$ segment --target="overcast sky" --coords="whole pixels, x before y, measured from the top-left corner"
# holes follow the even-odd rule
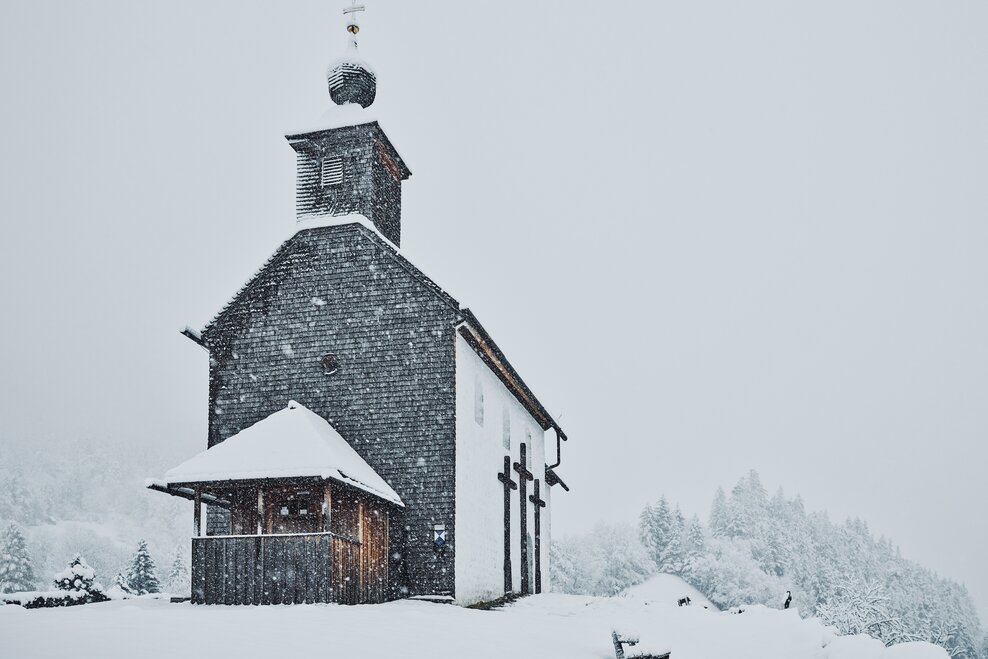
[[[377,115],[414,174],[404,185],[403,253],[474,311],[570,435],[560,471],[573,491],[554,497],[554,532],[582,532],[598,520],[629,520],[660,492],[705,517],[714,491],[756,467],[770,492],[780,486],[836,519],[857,515],[901,545],[903,554],[967,584],[988,619],[988,478],[988,38],[988,6],[983,2],[469,2],[368,0],[360,47],[379,75]],[[182,456],[205,447],[207,355],[177,332],[182,325],[202,326],[293,229],[295,161],[283,134],[312,126],[328,106],[324,68],[343,51],[341,2],[51,2],[6,0],[0,9],[0,303],[0,429],[2,441],[43,442],[59,434],[174,445]]]

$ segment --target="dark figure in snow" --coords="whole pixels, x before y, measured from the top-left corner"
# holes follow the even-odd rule
[[[678,604],[680,607],[684,606],[688,606],[691,604],[691,600],[688,596],[678,600]]]
[[[787,591],[787,597],[784,603],[784,609],[788,609],[790,606],[792,600],[791,591]]]

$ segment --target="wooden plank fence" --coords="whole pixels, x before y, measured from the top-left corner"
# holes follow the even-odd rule
[[[192,586],[192,602],[200,604],[286,604],[328,602],[351,604],[385,601],[386,592],[376,584],[366,584],[360,573],[362,543],[328,533],[313,534],[193,537]]]

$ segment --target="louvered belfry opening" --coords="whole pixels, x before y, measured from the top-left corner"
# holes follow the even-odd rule
[[[401,231],[401,184],[411,173],[378,123],[370,119],[366,122],[286,136],[297,155],[296,212],[298,220],[318,217],[360,214],[372,222],[381,234],[395,245],[400,245]]]
[[[336,186],[342,184],[344,179],[343,158],[336,156],[328,156],[323,158],[321,170],[321,184],[323,187]]]

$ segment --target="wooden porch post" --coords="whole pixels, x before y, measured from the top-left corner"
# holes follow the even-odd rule
[[[321,519],[322,525],[321,529],[323,532],[327,532],[331,531],[331,499],[332,495],[330,482],[324,483],[323,498],[321,506]]]
[[[256,526],[257,535],[262,535],[264,520],[264,507],[263,488],[259,485],[257,489],[257,498],[256,517],[257,521]]]
[[[201,510],[202,506],[201,499],[201,491],[199,488],[195,488],[194,493],[194,533],[195,537],[201,537]]]

